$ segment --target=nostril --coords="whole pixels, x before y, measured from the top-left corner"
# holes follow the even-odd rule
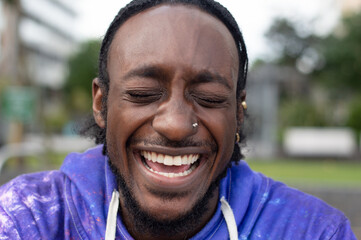
[[[198,131],[194,131],[198,128],[198,122],[196,127],[193,126],[195,122],[194,119],[192,122],[191,116],[187,114],[188,115],[172,114],[161,114],[163,115],[158,115],[153,119],[152,126],[155,131],[162,135],[170,140],[176,141],[180,141],[196,133]]]

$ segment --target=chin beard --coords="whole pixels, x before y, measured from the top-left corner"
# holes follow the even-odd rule
[[[184,239],[188,239],[187,233],[194,232],[198,226],[200,220],[209,209],[208,207],[210,199],[211,199],[218,188],[221,180],[226,175],[228,167],[226,167],[222,173],[211,184],[202,198],[198,200],[194,206],[186,213],[174,219],[164,220],[160,220],[151,215],[143,208],[140,205],[134,197],[132,190],[116,167],[112,162],[108,154],[110,168],[115,175],[117,180],[118,189],[120,190],[124,200],[124,207],[127,209],[131,216],[131,220],[134,224],[134,231],[156,237],[158,236],[167,237],[170,239],[175,236],[183,235]],[[162,196],[165,201],[171,196]]]

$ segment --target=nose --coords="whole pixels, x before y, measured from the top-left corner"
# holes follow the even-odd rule
[[[195,134],[197,130],[198,126],[197,120],[193,109],[191,104],[183,100],[173,98],[168,101],[163,103],[160,105],[152,123],[153,129],[157,132],[170,140],[175,141],[180,141],[185,139]]]

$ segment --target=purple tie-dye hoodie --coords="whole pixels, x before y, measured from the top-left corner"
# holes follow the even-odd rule
[[[107,163],[107,158],[101,154],[102,145],[81,154],[77,153],[70,154],[59,171],[42,172],[20,176],[0,188],[0,239],[27,239],[31,240],[44,239],[104,239],[109,205],[113,190],[116,188],[115,179]],[[225,197],[232,209],[235,216],[239,239],[277,239],[308,240],[323,239],[342,240],[356,239],[352,232],[349,222],[342,213],[319,200],[252,171],[244,161],[228,170],[227,176],[222,180],[220,190],[220,198]],[[229,234],[226,223],[221,210],[220,202],[213,217],[208,223],[193,239],[229,239]],[[116,239],[133,239],[127,231],[119,215],[117,221]]]

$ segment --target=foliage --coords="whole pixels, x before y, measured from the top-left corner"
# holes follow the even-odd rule
[[[313,93],[319,98],[325,104],[320,107],[318,102],[318,108],[312,107],[310,100],[310,95],[305,92],[292,91],[286,87],[285,89],[281,89],[282,96],[281,101],[280,118],[281,126],[289,125],[300,126],[330,126],[344,124],[352,128],[357,131],[361,131],[361,96],[361,82],[361,12],[357,14],[345,17],[335,31],[322,38],[313,33],[302,30],[302,23],[292,22],[286,19],[276,19],[266,34],[270,44],[277,53],[277,58],[272,62],[279,65],[290,67],[304,75],[307,80],[302,85],[308,89],[314,89]],[[338,118],[342,121],[336,121],[330,112],[344,115]],[[326,94],[317,94],[315,86],[321,87]],[[290,75],[285,77],[285,79],[291,79]],[[326,113],[331,116],[325,116]]]
[[[62,107],[58,108],[57,108],[43,115],[43,124],[44,130],[48,133],[60,133],[62,130],[65,124],[69,121],[67,111]]]
[[[64,88],[66,96],[66,101],[68,108],[74,112],[80,113],[88,113],[91,109],[92,99],[92,95],[91,91],[92,81],[97,75],[97,63],[98,55],[100,47],[100,41],[96,40],[91,40],[81,44],[79,51],[70,58],[68,62],[69,72]]]
[[[336,93],[335,95],[340,95],[340,90],[349,92],[350,93],[361,93],[361,17],[361,12],[344,18],[338,32],[329,36],[322,41],[322,54],[324,55],[325,63],[324,68],[323,68],[315,74],[315,80],[322,82],[325,86]]]
[[[306,34],[305,31],[300,30],[298,26],[294,23],[287,19],[281,18],[277,18],[273,23],[269,29],[266,33],[266,36],[269,42],[277,52],[278,57],[276,61],[277,64],[296,67],[298,61],[304,57],[305,55],[309,55],[310,50],[317,47],[320,39],[314,34]]]
[[[13,4],[17,3],[16,0],[5,0],[5,3],[9,4]]]
[[[299,126],[311,126],[322,127],[327,125],[326,119],[324,114],[318,109],[316,109],[315,105],[308,101],[304,99],[293,99],[290,101],[285,101],[281,104],[280,109],[280,123],[282,127]]]
[[[2,93],[8,85],[10,81],[9,79],[2,76],[0,76],[0,93]]]
[[[361,131],[361,95],[353,100],[349,106],[349,114],[347,122],[347,126],[351,127],[352,128],[358,132],[356,133],[360,133]]]

